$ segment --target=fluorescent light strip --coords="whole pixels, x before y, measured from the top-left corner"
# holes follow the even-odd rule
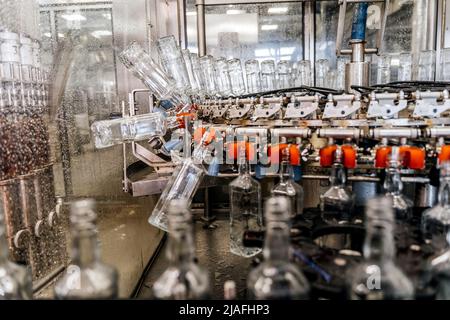
[[[278,25],[261,25],[261,30],[264,31],[271,31],[276,30],[278,29]]]
[[[275,7],[273,8],[269,8],[268,11],[269,14],[280,14],[285,13],[289,10],[288,9],[287,7]]]

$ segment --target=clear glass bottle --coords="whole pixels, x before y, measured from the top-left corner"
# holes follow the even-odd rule
[[[424,51],[420,52],[419,56],[418,71],[418,79],[416,80],[423,81],[434,81],[435,75],[436,52],[433,50],[427,50],[429,51]]]
[[[250,167],[246,155],[245,144],[241,143],[238,152],[239,176],[229,184],[230,198],[230,250],[233,254],[245,257],[251,257],[256,255],[261,252],[261,248],[248,248],[243,245],[243,238],[246,230],[256,231],[262,229],[262,216],[261,203],[262,199],[261,192],[261,186],[258,181],[251,177],[250,172]]]
[[[241,62],[239,59],[232,59],[228,61],[228,69],[232,92],[235,96],[239,96],[245,94],[246,91],[245,84],[242,67]]]
[[[327,81],[328,73],[330,69],[330,65],[329,60],[325,59],[321,59],[316,61],[316,75],[315,86],[318,87],[326,87],[327,85]]]
[[[14,263],[9,260],[9,248],[6,236],[6,230],[5,219],[3,209],[3,204],[0,200],[0,300],[27,300],[33,298],[32,287],[32,278],[30,270],[26,267]]]
[[[207,55],[200,58],[199,57],[199,62],[201,67],[203,78],[205,82],[205,87],[208,94],[208,95],[213,96],[217,94],[217,85],[215,75],[214,63],[214,59],[211,55]]]
[[[297,63],[297,73],[295,86],[312,86],[312,74],[311,61],[307,60],[302,60]]]
[[[348,275],[349,298],[353,300],[408,300],[414,298],[414,288],[412,283],[407,277],[395,264],[395,252],[394,231],[395,221],[392,209],[392,202],[390,198],[386,197],[382,197],[369,200],[366,207],[366,236],[363,248],[364,262],[357,266],[349,270]]]
[[[204,77],[204,76],[198,55],[194,53],[191,53],[191,59],[193,71],[198,84],[199,84],[199,90],[200,96],[202,96],[206,93],[207,89],[206,83]]]
[[[378,57],[377,72],[377,84],[386,84],[390,82],[391,76],[391,57],[388,55],[382,55]]]
[[[448,247],[448,242],[450,242],[450,162],[443,162],[440,166],[440,184],[438,198],[438,204],[435,206],[423,212],[422,219],[422,227],[424,238],[429,239],[436,252],[440,252]]]
[[[346,173],[342,161],[343,154],[341,148],[338,147],[335,153],[335,159],[331,169],[330,180],[331,185],[330,189],[320,196],[321,200],[321,209],[326,215],[335,216],[345,219],[349,218],[354,206],[354,196],[350,190],[346,187]]]
[[[170,77],[172,77],[175,81],[176,88],[182,92],[189,93],[191,89],[188,72],[186,66],[182,53],[178,45],[174,36],[170,35],[165,37],[159,38],[157,42],[157,46],[161,62],[164,69]]]
[[[70,217],[70,227],[72,239],[71,264],[67,269],[66,273],[56,282],[54,289],[54,294],[56,299],[114,299],[118,297],[118,275],[116,269],[101,262],[97,236],[95,204],[94,200],[90,199],[72,202]]]
[[[284,61],[278,61],[277,68],[278,85],[277,88],[280,89],[292,88],[291,66],[289,61],[282,60]]]
[[[276,90],[276,81],[275,68],[275,64],[273,60],[265,60],[261,62],[261,86],[263,91],[269,91]]]
[[[228,64],[226,59],[222,57],[215,59],[215,72],[218,88],[217,88],[219,93],[224,97],[226,97],[230,96],[232,92]]]
[[[124,65],[149,88],[156,97],[161,100],[170,100],[173,105],[177,106],[188,103],[190,102],[189,97],[184,92],[180,92],[175,81],[169,76],[153,61],[151,57],[137,42],[132,42],[125,50],[119,54],[119,58]]]
[[[304,192],[302,186],[296,183],[293,178],[294,173],[293,168],[290,162],[290,158],[289,147],[282,150],[282,153],[279,173],[280,181],[272,190],[271,192],[273,196],[283,196],[288,198],[290,202],[290,206],[292,210],[291,217],[294,218],[298,215],[303,214]]]
[[[290,262],[290,229],[289,225],[290,219],[289,213],[290,209],[288,200],[284,197],[275,197],[270,199],[266,202],[265,209],[266,233],[264,244],[264,261],[256,268],[251,271],[248,277],[247,284],[249,298],[261,300],[305,300],[309,298],[310,287],[308,281],[296,265]]]
[[[390,155],[388,158],[388,166],[386,169],[386,173],[385,180],[383,186],[387,197],[391,198],[396,218],[400,220],[406,220],[411,218],[412,212],[413,202],[402,194],[403,187],[403,183],[401,179],[401,169],[402,161],[399,149],[398,147],[393,147]]]
[[[195,243],[193,233],[193,227],[192,218],[189,209],[189,202],[185,199],[171,200],[168,209],[168,223],[170,232],[166,254],[170,265],[152,286],[153,294],[156,299],[167,300],[171,299],[192,300],[196,300],[207,299],[210,294],[210,284],[208,272],[195,262]]]
[[[411,53],[404,53],[400,54],[398,73],[398,81],[411,81],[412,79],[412,65],[413,65]]]
[[[194,67],[192,61],[192,56],[189,50],[187,49],[183,49],[185,50],[182,50],[183,59],[186,66],[187,71],[191,90],[190,93],[199,95],[201,94],[201,90],[200,85],[196,76],[195,77]]]
[[[106,120],[94,122],[91,127],[91,130],[94,136],[95,147],[99,149],[110,147],[121,143],[146,140],[154,136],[164,136],[166,133],[169,125],[172,121],[170,117],[169,120],[162,112],[155,112],[149,114],[127,117],[110,120]],[[172,125],[176,125],[175,121]]]
[[[256,60],[249,60],[245,62],[245,67],[247,83],[247,89],[248,93],[257,93],[261,91],[261,86],[260,69],[259,62]]]

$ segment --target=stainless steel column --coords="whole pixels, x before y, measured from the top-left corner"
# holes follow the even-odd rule
[[[206,33],[205,12],[205,0],[196,0],[197,18],[197,35],[198,49],[198,53],[200,57],[206,55]]]

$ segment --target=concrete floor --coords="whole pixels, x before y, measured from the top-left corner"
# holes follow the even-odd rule
[[[251,260],[234,255],[229,252],[228,242],[229,236],[229,220],[222,216],[214,224],[218,227],[214,229],[203,229],[203,222],[199,221],[195,223],[195,239],[197,256],[200,264],[209,270],[213,286],[212,299],[223,299],[223,285],[228,280],[232,280],[236,282],[238,298],[243,299],[246,295],[246,281],[248,273],[250,272]],[[158,257],[150,268],[142,287],[138,295],[139,299],[146,299],[151,297],[151,289],[153,284],[169,264],[165,256],[165,252],[167,241],[162,249]]]

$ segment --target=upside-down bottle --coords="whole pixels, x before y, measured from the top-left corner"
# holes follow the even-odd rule
[[[193,299],[198,300],[208,298],[210,293],[210,284],[208,272],[195,262],[195,244],[193,234],[193,225],[188,203],[186,199],[177,199],[171,201],[168,208],[169,239],[166,253],[170,264],[169,266],[153,285],[153,294],[156,299],[166,300],[170,299],[191,300]]]
[[[258,181],[251,177],[250,172],[249,163],[246,154],[245,143],[240,143],[238,151],[239,176],[229,184],[230,198],[230,250],[233,254],[245,257],[251,257],[261,252],[261,248],[251,248],[243,246],[243,239],[245,231],[259,231],[262,227],[261,198],[261,186]]]
[[[282,150],[282,153],[279,173],[280,181],[271,191],[273,196],[283,196],[288,198],[291,204],[291,210],[292,208],[291,217],[293,218],[303,213],[304,192],[302,186],[296,183],[293,178],[294,173],[293,168],[290,162],[290,153],[289,147]]]
[[[30,270],[25,267],[12,262],[9,259],[9,248],[6,236],[6,228],[3,210],[3,204],[0,200],[0,300],[15,300],[32,299],[33,296],[32,291],[32,279]]]
[[[425,211],[422,216],[422,228],[425,239],[431,240],[431,244],[435,249],[435,251],[440,252],[444,249],[448,249],[448,243],[450,240],[450,162],[443,162],[440,166],[440,184],[437,205]]]
[[[115,299],[118,295],[118,275],[116,270],[112,267],[103,263],[100,259],[99,245],[98,244],[96,223],[97,215],[95,211],[95,202],[89,199],[74,202],[71,207],[71,212],[70,217],[72,242],[71,259],[71,264],[67,269],[66,273],[59,279],[54,288],[54,294],[57,299]]]
[[[266,202],[265,209],[266,233],[263,252],[264,254],[264,260],[258,267],[251,271],[248,277],[247,286],[249,298],[261,300],[304,300],[309,298],[310,287],[308,281],[296,265],[290,262],[290,228],[289,201],[284,197],[275,197],[270,199]]]
[[[395,220],[392,208],[392,200],[386,196],[369,200],[366,207],[366,236],[363,248],[364,262],[348,271],[348,276],[349,298],[355,300],[408,300],[414,298],[414,288],[412,283],[407,277],[396,265],[394,261],[395,257],[395,248],[394,235]]]
[[[353,209],[354,203],[354,196],[346,186],[346,172],[342,161],[343,157],[342,149],[338,147],[335,153],[335,160],[331,169],[330,179],[331,187],[321,197],[321,210],[327,215],[336,216],[338,219],[343,218],[345,219],[349,217]]]
[[[388,166],[386,169],[386,175],[383,187],[386,193],[386,196],[392,199],[392,203],[395,215],[397,219],[402,220],[406,220],[410,218],[412,213],[412,208],[413,204],[412,201],[402,194],[403,187],[403,183],[401,179],[401,169],[402,161],[399,147],[393,147],[390,155],[388,159]]]

